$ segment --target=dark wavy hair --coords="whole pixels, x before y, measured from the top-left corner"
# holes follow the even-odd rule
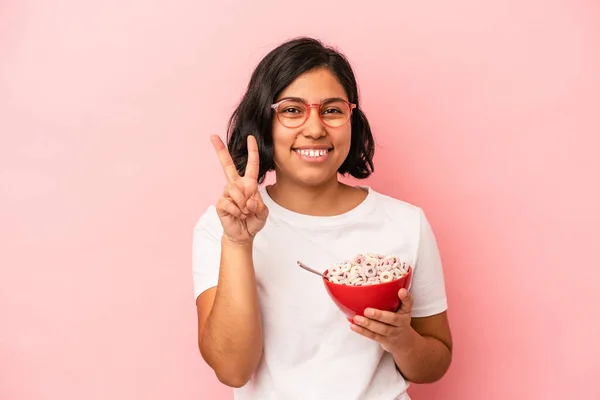
[[[229,120],[227,132],[228,140],[228,148],[239,174],[244,174],[247,158],[247,136],[251,134],[255,136],[258,144],[260,167],[258,182],[263,183],[266,173],[275,169],[272,133],[272,122],[274,110],[270,107],[283,90],[302,74],[315,69],[326,68],[333,74],[344,88],[349,101],[357,105],[352,114],[351,123],[351,144],[348,156],[338,170],[341,175],[349,174],[358,179],[367,178],[374,170],[373,160],[375,143],[367,118],[360,108],[357,83],[352,68],[344,55],[335,49],[323,45],[321,41],[312,38],[300,37],[281,44],[266,55],[257,66],[252,75],[245,94]]]

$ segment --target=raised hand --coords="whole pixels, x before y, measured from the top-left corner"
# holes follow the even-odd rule
[[[225,145],[219,136],[212,135],[211,140],[224,171],[227,181],[224,191],[216,207],[223,229],[223,236],[232,242],[242,244],[250,243],[258,232],[264,227],[269,211],[263,202],[258,190],[259,157],[256,139],[249,134],[247,143],[248,157],[245,172],[243,177],[238,174],[234,163]]]

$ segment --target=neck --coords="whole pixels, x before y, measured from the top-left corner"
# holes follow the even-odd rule
[[[346,212],[346,206],[344,201],[339,201],[344,197],[341,195],[353,189],[338,181],[336,175],[330,180],[320,185],[312,186],[300,185],[296,182],[291,182],[288,180],[277,177],[277,182],[267,188],[270,197],[277,203],[288,210],[302,214],[316,216],[330,216]]]

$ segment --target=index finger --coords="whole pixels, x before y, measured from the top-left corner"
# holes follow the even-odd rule
[[[402,320],[398,314],[393,312],[380,310],[379,309],[367,308],[364,313],[364,314],[368,320],[376,321],[380,322],[384,324],[395,326],[402,326]],[[367,324],[371,321],[367,321],[365,323]],[[382,333],[381,331],[377,333]]]
[[[211,142],[217,153],[217,155],[223,168],[225,174],[228,181],[234,181],[240,178],[234,163],[225,145],[221,139],[218,135],[210,135]]]
[[[248,155],[246,167],[244,176],[252,179],[257,181],[260,167],[258,148],[257,142],[255,137],[249,134],[247,141]]]

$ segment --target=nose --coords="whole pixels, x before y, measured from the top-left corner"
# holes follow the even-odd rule
[[[326,131],[324,125],[320,119],[319,114],[320,110],[320,106],[316,105],[311,105],[309,109],[310,111],[309,116],[307,120],[304,125],[303,135],[317,139],[322,137],[326,135]]]

